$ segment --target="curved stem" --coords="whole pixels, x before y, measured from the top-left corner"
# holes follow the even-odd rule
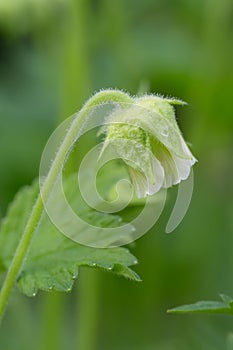
[[[103,90],[96,94],[87,101],[72,123],[58,151],[49,171],[42,188],[41,191],[43,198],[48,198],[58,175],[61,170],[61,167],[65,161],[67,153],[75,140],[82,126],[90,112],[90,110],[100,104],[108,102],[127,103],[132,103],[132,98],[125,93],[117,90]],[[0,294],[0,320],[1,322],[9,297],[10,293],[28,252],[33,235],[40,220],[44,208],[41,195],[39,194],[25,228],[17,249],[11,263],[2,288]]]

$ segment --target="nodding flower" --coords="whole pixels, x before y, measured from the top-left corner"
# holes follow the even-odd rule
[[[176,121],[175,112],[173,104],[186,104],[180,100],[163,98],[155,95],[148,95],[134,99],[132,103],[119,106],[114,109],[107,118],[105,131],[106,135],[102,151],[103,153],[107,146],[111,146],[119,157],[123,160],[127,167],[130,178],[135,189],[136,195],[140,198],[155,194],[162,188],[168,188],[188,178],[192,167],[197,160],[193,156],[184,139]]]

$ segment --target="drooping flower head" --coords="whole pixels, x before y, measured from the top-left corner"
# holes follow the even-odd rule
[[[179,183],[188,178],[191,168],[196,161],[184,140],[175,118],[174,104],[185,104],[181,101],[173,99],[168,99],[152,95],[136,98],[132,104],[118,107],[112,112],[108,118],[108,125],[106,129],[106,138],[104,143],[103,150],[110,145],[127,166],[128,171],[138,197],[143,197],[154,194],[162,188],[167,188]]]

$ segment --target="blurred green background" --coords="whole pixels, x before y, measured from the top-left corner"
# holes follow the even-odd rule
[[[232,154],[233,146],[233,0],[18,0],[0,1],[0,216],[4,215],[8,204],[22,185],[30,183],[38,174],[40,157],[47,139],[58,124],[80,108],[84,101],[98,89],[110,87],[124,89],[134,94],[144,90],[181,98],[189,103],[188,107],[177,108],[178,121],[185,136],[192,144],[192,149],[199,162],[195,168],[195,184],[192,202],[186,217],[172,235],[164,234],[167,220],[174,203],[176,189],[171,189],[168,203],[160,221],[147,235],[137,241],[132,250],[139,260],[136,270],[143,279],[143,283],[137,284],[109,274],[93,270],[83,269],[72,293],[64,295],[57,293],[46,294],[42,292],[32,300],[13,292],[6,317],[0,331],[0,350],[59,350],[63,349],[100,350],[184,350],[233,349],[230,338],[233,327],[233,317],[213,316],[173,316],[165,314],[168,308],[202,299],[217,299],[220,292],[233,295],[233,250],[233,184],[232,180],[233,168]]]

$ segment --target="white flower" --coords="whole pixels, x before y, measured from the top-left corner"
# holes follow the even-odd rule
[[[103,149],[104,150],[107,145],[111,145],[119,156],[127,165],[128,171],[138,197],[143,197],[157,193],[162,188],[168,188],[188,178],[191,168],[196,161],[184,140],[175,118],[175,114],[173,104],[183,104],[180,100],[164,99],[160,97],[151,95],[135,99],[133,104],[119,107],[114,110],[108,118],[107,134]]]

